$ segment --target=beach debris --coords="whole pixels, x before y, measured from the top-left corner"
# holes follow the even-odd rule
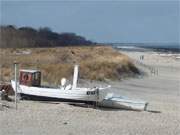
[[[5,90],[5,92],[9,95],[14,95],[14,92],[12,87],[11,84],[7,83],[0,83],[0,91]]]
[[[0,94],[1,100],[7,100],[8,96],[8,95],[4,89],[1,91],[0,90]]]
[[[69,123],[67,122],[62,123],[65,125],[66,125]]]
[[[0,110],[2,111],[3,110],[3,106],[1,102],[0,104]]]
[[[28,55],[32,53],[31,50],[15,50],[17,51],[13,53],[16,55]]]
[[[12,99],[8,97],[8,93],[4,90],[3,90],[1,91],[0,92],[0,96],[1,100],[12,101]]]
[[[3,111],[5,107],[6,108],[10,108],[11,107],[4,102],[0,102],[0,111]]]

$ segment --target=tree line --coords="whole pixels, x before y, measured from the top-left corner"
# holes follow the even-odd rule
[[[17,28],[16,26],[10,25],[6,25],[8,26],[0,26],[0,47],[3,48],[12,48],[35,47],[51,47],[66,46],[85,45],[90,45],[95,44],[95,43],[89,40],[88,40],[84,37],[77,35],[74,33],[59,33],[53,32],[50,28],[46,27],[38,28],[40,29],[35,29],[31,27],[23,27]]]

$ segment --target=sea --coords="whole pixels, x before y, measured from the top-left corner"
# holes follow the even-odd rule
[[[180,53],[180,43],[111,43],[107,45],[111,45],[114,48],[119,50],[134,51],[149,51],[149,49],[153,51],[161,52],[176,53]]]

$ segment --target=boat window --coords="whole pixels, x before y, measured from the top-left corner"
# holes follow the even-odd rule
[[[38,80],[39,78],[39,73],[35,73],[35,80]]]

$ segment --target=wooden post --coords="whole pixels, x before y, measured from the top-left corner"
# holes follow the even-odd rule
[[[0,63],[0,85],[2,82],[2,65]],[[1,58],[1,57],[0,56],[0,58]]]
[[[18,108],[17,103],[17,67],[18,63],[16,62],[14,62],[14,66],[15,70],[14,68],[15,72],[15,107],[17,111],[17,106]]]

